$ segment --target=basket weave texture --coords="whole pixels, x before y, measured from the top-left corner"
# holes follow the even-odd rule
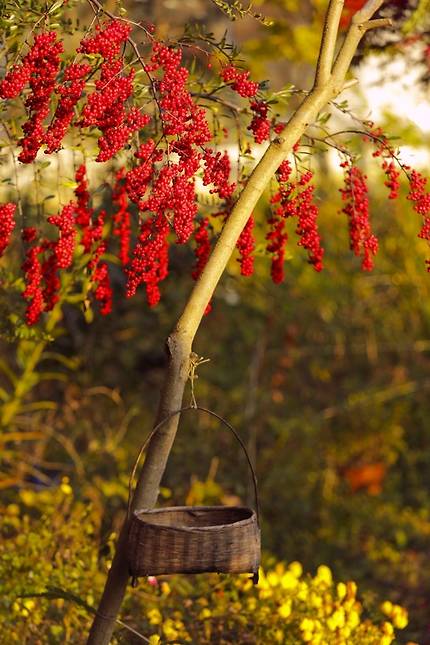
[[[128,563],[130,573],[133,577],[177,573],[221,572],[226,573],[257,573],[260,562],[260,533],[256,513],[251,509],[245,507],[203,506],[197,507],[179,506],[150,510],[138,510],[133,513],[130,522],[128,541]]]

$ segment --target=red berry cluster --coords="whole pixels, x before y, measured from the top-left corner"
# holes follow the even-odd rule
[[[10,70],[2,81],[0,81],[0,97],[4,99],[11,99],[17,97],[28,83],[30,79],[32,68],[27,56],[20,65],[16,65]]]
[[[77,202],[74,206],[75,214],[75,223],[77,228],[79,239],[79,244],[83,246],[85,253],[90,253],[94,251],[94,245],[98,246],[102,238],[103,226],[105,219],[105,212],[101,211],[95,219],[94,216],[94,210],[89,206],[90,196],[88,189],[88,183],[86,175],[86,167],[83,163],[77,170],[75,174],[77,185],[74,192]]]
[[[182,65],[182,50],[155,41],[145,69],[161,126],[159,141],[147,137],[135,153],[136,165],[118,170],[112,192],[113,210],[111,222],[104,211],[96,213],[91,206],[85,165],[76,171],[76,199],[47,221],[57,229],[56,240],[41,238],[34,229],[25,229],[22,235],[27,246],[24,270],[26,279],[27,321],[33,325],[43,311],[49,311],[59,299],[62,271],[72,269],[75,250],[86,258],[73,268],[78,278],[89,286],[104,315],[112,309],[112,294],[108,266],[103,257],[110,244],[107,235],[117,238],[118,254],[127,278],[126,296],[132,296],[140,285],[145,285],[149,306],[156,305],[160,297],[159,285],[168,275],[170,232],[174,231],[178,244],[194,238],[196,261],[191,274],[195,280],[200,276],[209,258],[211,227],[208,217],[197,218],[196,176],[201,176],[203,184],[223,202],[215,216],[228,220],[237,184],[230,182],[231,162],[227,152],[218,152],[207,144],[213,140],[204,109],[197,104],[188,87],[189,71]],[[94,34],[82,40],[78,52],[83,55],[98,55],[97,62],[68,64],[57,82],[62,46],[52,31],[37,35],[32,46],[20,65],[15,66],[0,84],[0,97],[15,98],[29,85],[25,100],[28,120],[24,127],[20,160],[26,162],[33,160],[44,143],[48,154],[57,151],[72,122],[89,76],[95,74],[95,86],[80,109],[79,126],[100,129],[98,161],[107,161],[127,145],[132,135],[148,124],[150,117],[132,105],[134,69],[125,73],[123,48],[130,36],[131,24],[114,19],[98,26]],[[283,281],[287,218],[295,217],[298,244],[306,249],[310,262],[318,272],[322,269],[323,251],[317,224],[318,209],[314,201],[313,174],[302,170],[298,156],[296,179],[291,180],[291,163],[283,161],[276,174],[279,187],[273,198],[266,248],[272,259],[271,274],[275,283]],[[351,248],[361,258],[363,269],[371,270],[378,243],[370,228],[366,176],[349,160],[344,163],[346,185],[341,190],[345,213],[348,217]],[[248,128],[258,145],[270,139],[271,129],[278,135],[286,125],[269,119],[269,104],[255,97],[260,86],[249,79],[250,73],[230,65],[221,70],[221,77],[235,93],[248,100],[253,119]],[[400,191],[396,152],[380,129],[367,121],[365,137],[375,145],[374,156],[380,158],[390,199],[395,199]],[[426,192],[426,181],[419,173],[411,171],[409,198],[424,220],[419,236],[430,242],[430,193]],[[241,273],[249,276],[253,271],[255,242],[253,237],[254,219],[250,217],[237,242]],[[0,209],[0,256],[8,245],[14,225],[14,204],[4,204]],[[132,226],[129,199],[139,209],[139,232],[133,251],[131,247]],[[54,93],[58,98],[50,124],[45,125]],[[298,141],[292,153],[298,152]]]
[[[382,166],[385,173],[386,177],[384,184],[390,191],[388,197],[390,199],[396,199],[399,195],[400,181],[399,183],[400,172],[397,168],[395,163],[392,159],[391,161],[384,160]]]
[[[282,283],[284,279],[284,270],[285,248],[288,237],[287,233],[284,231],[285,227],[285,220],[274,213],[268,220],[268,223],[270,227],[266,237],[268,243],[266,247],[268,253],[272,254],[271,267],[271,275],[272,281],[276,284]]]
[[[111,288],[107,262],[98,262],[95,267],[92,276],[92,280],[95,285],[94,295],[95,299],[100,305],[100,313],[103,315],[108,315],[112,310],[112,297],[113,293]]]
[[[55,242],[44,240],[41,244],[41,248],[44,253],[44,258],[42,264],[42,273],[44,284],[42,295],[43,297],[43,311],[51,311],[60,299],[59,293],[61,285],[61,280],[60,280],[55,249]]]
[[[103,240],[104,227],[106,219],[106,212],[102,209],[95,218],[93,209],[89,208],[89,194],[87,190],[86,171],[85,166],[81,166],[78,170],[76,176],[77,181],[80,177],[81,182],[75,192],[78,199],[78,207],[76,210],[76,222],[79,226],[80,241],[90,256],[86,270],[89,276],[93,291],[95,300],[99,302],[101,315],[106,315],[110,313],[112,309],[112,297],[113,293],[110,285],[110,281],[107,262],[102,261],[102,257],[107,249],[107,240]]]
[[[26,287],[22,295],[27,302],[26,319],[28,325],[36,324],[43,311],[51,311],[59,299],[60,280],[58,272],[57,258],[55,252],[56,243],[45,239],[38,239],[37,229],[31,227],[23,229],[22,236],[23,241],[27,246],[25,259],[23,266]]]
[[[236,187],[236,183],[229,183],[229,179],[231,167],[230,159],[226,150],[222,155],[220,151],[216,153],[209,148],[205,148],[203,159],[204,174],[203,175],[203,186],[213,184],[214,188],[210,189],[210,194],[218,194],[221,199],[229,199],[232,195]]]
[[[29,52],[24,58],[22,64],[14,67],[0,84],[0,97],[5,98],[13,98],[19,95],[29,82],[31,92],[25,100],[25,105],[29,118],[23,126],[24,137],[20,141],[22,150],[18,158],[24,163],[28,163],[34,160],[45,139],[44,121],[48,116],[51,96],[55,87],[55,81],[60,63],[59,55],[63,50],[62,42],[57,41],[56,32],[49,31],[37,35]]]
[[[342,211],[348,218],[348,222],[350,243],[350,247],[356,256],[362,257],[362,269],[368,271],[372,270],[374,265],[373,256],[377,253],[378,247],[378,242],[377,237],[373,234],[369,220],[369,202],[367,194],[368,190],[366,180],[367,178],[358,167],[354,165],[349,158],[340,165],[345,171],[344,179],[345,187],[340,189],[342,200],[346,203]]]
[[[375,158],[379,157],[383,160],[381,166],[386,176],[384,184],[390,190],[389,199],[396,199],[399,195],[400,182],[399,181],[400,172],[397,168],[394,159],[396,156],[396,151],[392,146],[383,131],[381,127],[376,127],[372,121],[368,121],[364,123],[368,133],[363,140],[370,142],[374,145],[375,149],[372,155]]]
[[[42,247],[38,244],[27,247],[25,260],[22,266],[26,286],[23,292],[23,297],[27,302],[26,315],[26,321],[29,326],[34,325],[38,320],[44,308],[43,290],[41,286],[43,278],[41,262],[38,255],[42,253]],[[23,230],[23,240],[27,242],[33,242],[36,237],[36,230],[33,228],[27,228]]]
[[[304,247],[308,252],[309,263],[313,265],[315,271],[321,271],[323,267],[322,263],[324,251],[321,245],[321,239],[317,225],[318,209],[313,200],[315,188],[311,183],[314,174],[310,171],[302,173],[297,181],[290,181],[291,169],[290,161],[283,161],[277,172],[277,177],[279,184],[279,190],[271,199],[272,204],[278,204],[274,216],[271,221],[272,229],[270,233],[268,250],[272,253],[276,253],[278,257],[278,264],[283,257],[281,244],[275,244],[277,235],[284,246],[287,238],[284,233],[284,227],[279,224],[279,220],[285,219],[289,217],[297,217],[297,223],[296,232],[299,237],[298,245]],[[282,281],[280,269],[275,272],[277,281]],[[275,246],[275,251],[270,250]]]
[[[95,218],[94,211],[89,205],[89,196],[85,165],[81,165],[78,169],[75,177],[78,184],[75,190],[75,195],[77,199],[77,204],[73,204],[75,215],[75,223],[79,238],[79,242],[90,256],[86,269],[93,287],[95,301],[99,302],[102,315],[108,315],[112,309],[112,289],[111,289],[107,263],[101,260],[107,249],[107,241],[103,240],[103,230],[106,218],[106,212],[102,209]]]
[[[308,251],[309,263],[313,265],[314,269],[319,272],[323,267],[322,259],[323,261],[324,250],[321,245],[321,239],[318,228],[317,219],[319,213],[318,208],[313,201],[313,197],[315,186],[309,184],[313,177],[313,173],[310,170],[302,175],[298,183],[300,187],[296,199],[296,213],[298,220],[296,231],[300,238],[298,245],[303,247]]]
[[[409,178],[410,184],[410,188],[407,199],[414,203],[414,210],[418,213],[423,216],[423,224],[418,236],[430,243],[430,192],[426,192],[427,179],[418,172],[413,169]],[[427,271],[430,271],[430,259],[426,260]]]
[[[74,192],[77,199],[77,202],[75,214],[75,221],[80,233],[79,238],[79,243],[83,246],[85,253],[89,253],[92,246],[94,233],[92,225],[92,220],[93,210],[89,206],[90,195],[88,189],[88,184],[86,176],[86,167],[83,163],[77,170],[75,174],[75,178],[77,185]]]
[[[141,208],[145,208],[143,198],[150,185],[155,172],[155,164],[163,159],[164,153],[160,150],[156,150],[154,140],[149,139],[140,146],[134,156],[142,161],[141,163],[126,173],[125,186],[129,198]]]
[[[59,300],[58,294],[61,284],[59,276],[59,268],[69,268],[72,260],[76,234],[72,223],[73,219],[73,206],[70,204],[65,207],[60,215],[48,218],[49,222],[59,227],[60,233],[59,239],[55,242],[45,239],[38,238],[38,234],[35,228],[25,228],[22,235],[24,242],[28,244],[26,251],[26,256],[23,266],[26,287],[22,295],[27,302],[26,319],[28,326],[37,323],[42,312],[51,310]]]
[[[158,96],[157,102],[160,109],[164,136],[174,136],[173,140],[169,141],[166,162],[157,171],[154,165],[155,161],[161,161],[163,157],[159,152],[150,162],[147,158],[149,150],[144,150],[140,155],[144,160],[139,170],[132,170],[132,175],[127,177],[127,186],[133,178],[139,186],[134,185],[130,198],[143,195],[150,181],[152,182],[151,192],[146,200],[139,199],[139,209],[157,214],[161,217],[153,221],[169,218],[175,231],[178,243],[185,243],[192,234],[197,210],[194,175],[199,168],[202,155],[198,148],[208,141],[211,137],[204,110],[196,105],[187,87],[188,71],[181,65],[182,53],[155,41],[150,65],[145,66],[149,75],[157,70],[162,72],[161,79],[153,82]],[[173,163],[168,157],[168,152],[176,153],[179,162]]]
[[[238,260],[241,268],[241,275],[246,276],[252,275],[254,271],[254,261],[253,252],[255,248],[255,240],[253,234],[254,223],[254,218],[251,216],[248,220],[240,236],[236,245],[240,256]]]
[[[64,207],[59,215],[48,217],[48,222],[59,228],[59,238],[54,247],[54,252],[58,269],[65,269],[71,266],[76,243],[75,214],[75,204],[72,202]]]
[[[249,106],[254,113],[252,121],[248,128],[253,133],[255,142],[259,145],[270,138],[270,134],[271,124],[267,117],[269,107],[267,103],[263,101],[252,101]]]
[[[152,73],[161,72],[161,79],[151,81],[155,90],[161,118],[164,138],[173,137],[169,142],[166,153],[156,149],[152,139],[143,144],[136,155],[141,160],[141,164],[127,173],[125,183],[129,198],[137,203],[141,211],[152,215],[142,223],[137,243],[127,273],[127,296],[133,295],[140,284],[145,283],[148,302],[150,306],[156,305],[160,297],[158,284],[168,275],[168,245],[169,223],[174,228],[178,243],[185,243],[193,233],[197,210],[197,204],[194,177],[199,168],[202,156],[199,148],[211,139],[211,135],[204,110],[196,105],[187,87],[188,70],[181,65],[182,55],[180,51],[155,41],[150,63],[145,69],[152,80]],[[175,164],[169,158],[169,152],[176,153],[178,160]]]
[[[169,224],[163,216],[155,216],[142,223],[130,266],[126,270],[128,279],[126,290],[127,298],[135,295],[137,289],[140,284],[145,284],[147,299],[149,306],[155,306],[160,301],[160,293],[158,284],[168,276],[168,245],[167,238],[169,231]]]
[[[29,82],[31,91],[25,102],[30,119],[23,125],[24,136],[20,142],[23,148],[19,158],[22,162],[28,163],[34,160],[42,144],[47,143],[46,153],[51,153],[60,149],[62,141],[72,121],[75,107],[82,95],[86,81],[93,68],[87,64],[72,63],[64,69],[62,82],[55,84],[60,62],[59,54],[63,51],[62,43],[56,41],[56,33],[48,31],[37,35],[29,52],[24,58],[22,64],[14,67],[0,84],[0,97],[11,98],[18,96]],[[103,132],[100,138],[98,161],[106,161],[125,146],[132,133],[148,124],[150,117],[141,113],[137,106],[126,110],[125,103],[132,96],[134,69],[127,76],[122,73],[124,62],[120,52],[122,46],[129,36],[132,27],[122,21],[113,20],[97,27],[97,35],[82,40],[77,52],[85,54],[99,54],[103,61],[100,67],[100,77],[96,82],[96,90],[90,95],[82,113],[81,125],[97,127]],[[48,117],[51,98],[55,92],[60,97],[51,123],[45,133],[44,120]]]
[[[399,192],[400,184],[399,180],[400,172],[397,167],[401,168],[407,176],[409,181],[409,191],[407,199],[414,203],[414,210],[423,216],[424,220],[422,227],[418,235],[420,238],[430,242],[430,193],[425,191],[427,180],[420,173],[401,163],[397,156],[398,152],[391,145],[387,137],[381,128],[376,128],[373,122],[370,121],[363,123],[367,130],[364,140],[372,142],[376,149],[373,153],[373,157],[382,157],[383,160],[382,167],[387,178],[384,184],[390,189],[389,198],[394,199],[399,196]],[[430,272],[430,260],[426,261],[427,270]]]
[[[189,177],[190,169],[187,163],[181,161],[177,164],[164,165],[153,179],[152,190],[147,199],[140,202],[140,208],[144,211],[152,212],[158,214],[158,219],[172,224],[177,237],[177,242],[182,244],[188,240],[194,230],[194,221],[198,209],[197,205],[194,180]]]
[[[271,275],[272,281],[276,284],[282,283],[284,279],[284,271],[285,247],[288,240],[288,235],[285,231],[285,220],[283,207],[279,207],[273,212],[268,220],[269,230],[266,236],[267,243],[266,248],[267,252],[272,255],[271,266]],[[287,189],[289,179],[292,171],[290,162],[286,160],[278,167],[277,176],[280,188],[282,185],[283,197],[281,194],[281,190],[274,195],[271,200],[272,204],[279,203],[284,197],[284,204],[292,192],[290,188]]]
[[[158,102],[161,112],[161,117],[163,124],[163,131],[165,135],[180,135],[180,139],[175,148],[176,152],[184,157],[190,154],[192,144],[199,146],[203,145],[212,138],[206,118],[205,110],[198,106],[194,101],[187,87],[189,73],[187,69],[181,65],[182,55],[181,51],[165,45],[156,41],[153,45],[153,52],[150,64],[146,66],[146,70],[149,74],[160,69],[163,73],[161,80],[155,82],[156,91],[159,96]]]
[[[81,41],[78,51],[87,54],[98,54],[107,61],[111,61],[120,54],[121,48],[123,44],[129,36],[131,31],[131,25],[123,21],[117,20],[113,20],[101,25],[96,25],[96,35],[91,37],[86,38]]]
[[[75,191],[76,201],[72,201],[64,207],[59,215],[48,217],[48,222],[58,228],[59,233],[57,241],[41,238],[35,228],[26,228],[23,232],[23,241],[27,244],[26,257],[23,265],[26,287],[22,295],[27,302],[26,318],[27,324],[32,325],[37,322],[42,312],[50,311],[59,300],[59,291],[61,287],[60,270],[71,269],[75,250],[78,244],[82,246],[88,257],[86,265],[82,268],[86,278],[90,282],[95,298],[100,304],[102,314],[108,314],[112,308],[112,291],[110,284],[107,264],[101,259],[107,248],[107,242],[102,239],[106,213],[102,210],[95,219],[93,211],[89,206],[89,195],[85,165],[81,165],[76,172],[77,187]]]
[[[246,98],[254,97],[259,89],[259,84],[249,80],[250,72],[248,71],[242,71],[231,65],[222,69],[220,73],[221,78],[227,83],[232,82],[231,88],[238,94],[243,97]]]
[[[16,208],[16,205],[12,203],[7,203],[3,204],[0,204],[0,257],[2,256],[10,241],[12,233],[15,227],[15,223],[14,216]]]
[[[424,216],[430,214],[430,193],[425,191],[427,182],[427,178],[423,177],[422,174],[414,170],[412,170],[410,177],[410,190],[407,198],[414,203],[414,210],[418,213]]]
[[[288,160],[284,160],[279,167],[276,173],[277,179],[280,185],[281,184],[287,184],[290,178],[292,170],[290,161]]]
[[[45,153],[51,153],[59,150],[63,139],[72,121],[74,114],[74,109],[82,94],[86,80],[92,69],[89,65],[73,63],[64,69],[63,82],[56,85],[55,91],[60,97],[53,119],[47,130],[45,138],[45,142],[47,146]]]
[[[134,69],[127,75],[123,75],[124,62],[122,56],[118,56],[122,43],[127,40],[131,29],[130,25],[117,21],[112,21],[99,28],[99,32],[95,37],[82,40],[79,52],[100,54],[104,60],[101,66],[100,78],[95,82],[96,90],[88,96],[87,103],[82,112],[81,126],[85,127],[92,126],[99,128],[103,133],[99,140],[99,154],[96,160],[100,162],[107,161],[126,145],[132,133],[143,128],[150,120],[149,115],[144,115],[135,107],[126,110],[126,103],[133,93],[133,87]]]
[[[23,131],[25,136],[21,139],[22,151],[18,157],[21,162],[28,163],[34,160],[38,151],[44,142],[45,134],[43,123],[49,113],[50,99],[55,86],[55,81],[60,62],[59,54],[63,51],[62,43],[56,41],[56,34],[51,31],[36,37],[34,46],[29,55],[32,59],[32,72],[30,78],[31,93],[25,102],[29,117],[28,121],[23,125]]]
[[[129,261],[129,255],[131,236],[131,219],[129,209],[128,198],[125,183],[125,177],[126,173],[124,167],[116,173],[116,182],[112,194],[112,199],[114,204],[117,208],[113,215],[113,234],[119,238],[120,247],[119,252],[119,258],[123,266],[127,265]]]
[[[209,218],[202,218],[194,232],[194,239],[196,243],[196,247],[194,253],[197,260],[192,272],[192,279],[197,280],[206,265],[210,252],[210,243],[208,231],[209,223]]]

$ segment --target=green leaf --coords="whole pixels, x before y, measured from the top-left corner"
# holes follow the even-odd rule
[[[64,0],[56,0],[50,8],[48,12],[48,15],[54,13],[57,9],[61,8],[64,3]],[[53,23],[49,26],[54,27]],[[58,25],[57,25],[55,26],[60,26]]]

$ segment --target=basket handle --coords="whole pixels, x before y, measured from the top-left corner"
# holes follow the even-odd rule
[[[149,442],[161,427],[169,420],[176,415],[189,410],[200,410],[221,421],[233,434],[243,450],[252,476],[256,508],[257,523],[260,524],[260,510],[257,480],[256,474],[248,452],[244,443],[238,433],[228,421],[213,411],[204,407],[197,405],[189,405],[172,412],[156,425],[144,442],[135,461],[129,481],[129,491],[127,509],[127,518],[130,518],[133,493],[133,483],[140,460]]]

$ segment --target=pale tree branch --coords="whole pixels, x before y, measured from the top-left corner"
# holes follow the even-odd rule
[[[344,82],[344,80],[361,39],[366,31],[363,27],[364,24],[368,24],[375,12],[383,5],[386,0],[369,0],[362,9],[353,16],[351,24],[335,61],[332,72],[332,79],[336,88],[339,90]]]
[[[361,10],[355,13],[352,19],[352,24],[360,24],[371,19],[374,14],[380,9],[383,4],[387,2],[387,0],[368,0]]]
[[[321,86],[329,80],[332,68],[340,19],[344,5],[344,0],[330,0],[324,23],[322,37],[316,71],[315,82],[315,86]]]
[[[364,22],[360,26],[361,29],[366,31],[377,28],[387,27],[391,27],[393,24],[391,19],[387,18],[383,18],[379,19],[376,19]]]

